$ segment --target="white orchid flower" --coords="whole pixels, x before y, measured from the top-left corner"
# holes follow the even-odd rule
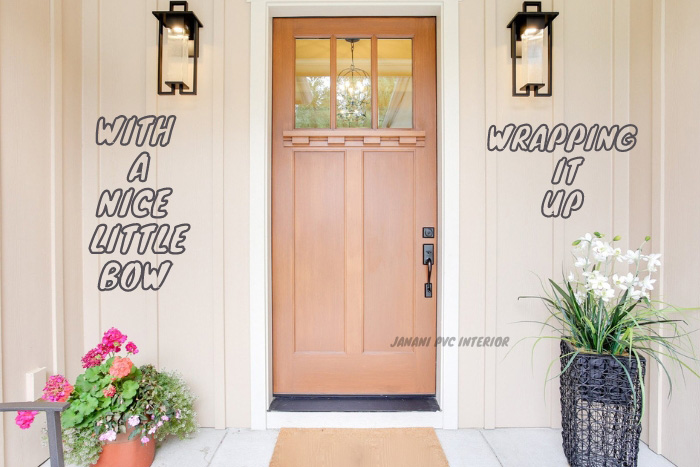
[[[574,295],[576,300],[578,304],[582,304],[585,300],[587,296],[587,295],[585,292],[581,291],[576,291]]]
[[[614,247],[612,256],[619,262],[626,262],[627,260],[626,256],[622,254],[622,252],[620,248],[615,248]]]
[[[590,263],[587,257],[577,257],[574,266],[578,268],[583,268],[587,267]]]
[[[575,280],[575,276],[573,272],[570,272],[567,277],[568,282],[574,282]]]
[[[615,294],[614,288],[613,290],[608,283],[603,285],[607,286],[602,289],[601,297],[604,302],[608,302],[611,298],[614,298]]]
[[[634,251],[630,250],[629,249],[626,255],[625,254],[626,261],[627,259],[628,264],[634,264],[638,262],[641,258],[641,251],[639,250]]]
[[[639,290],[630,287],[628,293],[628,298],[635,300],[639,300],[642,296],[642,292]]]
[[[595,271],[589,275],[587,279],[586,288],[589,290],[602,290],[605,286],[610,287],[607,276],[602,275],[599,271]]]
[[[627,275],[620,275],[614,274],[612,277],[612,283],[622,290],[627,290],[629,286],[633,284],[634,280],[634,276],[630,273],[627,273]]]
[[[651,272],[655,272],[657,271],[657,267],[661,266],[661,262],[659,259],[661,256],[661,254],[650,254],[644,258],[648,263],[648,270]]]
[[[649,275],[639,282],[643,292],[647,290],[653,290],[654,286],[653,285],[656,281],[655,279],[651,279],[651,275]]]
[[[613,256],[614,250],[609,243],[599,240],[595,240],[592,245],[592,251],[596,260],[597,261],[602,262],[607,261],[608,257]]]
[[[614,289],[611,288],[610,284],[606,283],[601,283],[600,287],[593,290],[595,296],[602,299],[605,303],[611,298],[613,298],[615,294]]]

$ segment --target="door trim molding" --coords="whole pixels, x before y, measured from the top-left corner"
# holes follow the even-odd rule
[[[251,429],[262,429],[294,426],[303,427],[325,427],[433,426],[437,428],[454,429],[458,428],[458,347],[437,348],[436,396],[442,411],[433,413],[399,412],[390,414],[372,413],[276,413],[267,411],[272,398],[271,269],[271,124],[272,18],[300,16],[366,16],[369,6],[373,16],[436,16],[437,70],[438,240],[439,244],[437,302],[437,335],[442,336],[457,336],[459,324],[459,204],[460,200],[459,149],[459,49],[458,0],[392,0],[372,1],[332,0],[248,0],[251,5],[250,40],[250,205],[250,329]]]

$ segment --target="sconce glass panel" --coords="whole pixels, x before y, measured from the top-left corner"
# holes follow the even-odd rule
[[[522,90],[529,85],[542,85],[538,88],[540,93],[549,93],[549,87],[547,71],[549,61],[548,50],[545,39],[548,33],[547,28],[541,29],[533,27],[525,30],[521,37],[521,56],[516,62],[520,69],[516,74],[519,79],[515,86],[520,90]]]
[[[185,25],[178,25],[170,27],[166,27],[163,36],[163,84],[168,85],[171,83],[182,83],[184,89],[187,90],[193,88],[193,66],[190,66],[190,50],[194,48],[194,41],[189,40],[189,28]]]

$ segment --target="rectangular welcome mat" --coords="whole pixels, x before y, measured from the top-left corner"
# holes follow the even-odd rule
[[[448,462],[433,428],[345,429],[307,429],[283,428],[280,432],[269,467],[394,467],[448,467]]]

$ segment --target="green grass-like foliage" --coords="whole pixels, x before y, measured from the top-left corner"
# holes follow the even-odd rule
[[[697,361],[692,343],[681,315],[688,310],[650,299],[656,280],[651,278],[661,264],[658,254],[645,255],[642,250],[651,237],[646,237],[641,246],[624,254],[615,244],[621,239],[618,235],[610,242],[605,241],[603,234],[596,232],[584,236],[573,242],[575,271],[564,277],[560,284],[549,278],[542,296],[525,296],[519,298],[535,298],[543,301],[551,315],[542,324],[541,335],[536,338],[533,348],[544,339],[561,339],[570,343],[574,350],[564,358],[568,358],[564,372],[579,353],[611,355],[616,359],[621,358],[635,359],[639,369],[641,355],[654,360],[663,371],[669,383],[669,398],[671,394],[673,379],[667,367],[673,364],[700,377],[693,365]],[[621,364],[634,394],[633,377]],[[643,381],[641,381],[643,410],[647,404]],[[546,329],[552,331],[554,335],[542,335]],[[558,359],[551,363],[547,373],[548,378],[552,366]]]

